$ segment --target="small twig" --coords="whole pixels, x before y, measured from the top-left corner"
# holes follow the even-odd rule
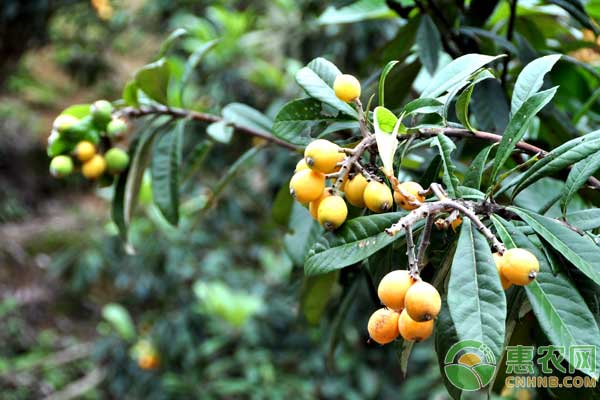
[[[405,227],[405,231],[407,246],[407,253],[408,259],[409,273],[413,279],[419,279],[419,270],[415,255],[415,247],[413,238],[412,225],[408,225]]]
[[[365,114],[360,98],[355,98],[355,102],[357,105],[359,117],[359,125],[361,134],[364,138],[369,136],[370,134],[367,129],[366,122]]]
[[[366,149],[375,143],[375,136],[369,135],[362,140],[354,149],[353,154],[345,159],[342,163],[341,169],[337,174],[337,179],[334,185],[334,189],[339,189],[344,181],[345,181],[349,173],[351,168],[360,158]]]
[[[82,378],[69,384],[65,388],[60,391],[56,392],[49,396],[45,397],[45,400],[69,400],[77,398],[83,395],[100,384],[106,376],[106,370],[99,368],[95,368]]]
[[[354,166],[358,172],[362,174],[366,179],[369,183],[372,180],[377,180],[375,176],[373,175],[368,171],[365,168],[359,161],[354,162]]]
[[[423,232],[421,236],[421,240],[418,251],[417,256],[417,265],[420,272],[425,266],[425,257],[426,251],[430,243],[430,238],[435,217],[434,215],[428,215],[426,221],[425,226]]]

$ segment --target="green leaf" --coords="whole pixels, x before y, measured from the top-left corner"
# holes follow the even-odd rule
[[[399,63],[399,61],[395,60],[388,62],[382,71],[379,79],[378,92],[379,104],[380,106],[384,106],[385,83],[385,81],[388,75],[395,65]]]
[[[103,318],[108,321],[122,338],[128,341],[134,340],[136,336],[136,331],[135,326],[129,313],[122,305],[115,303],[109,303],[103,307],[102,312]]]
[[[305,67],[299,70],[296,74],[296,81],[305,91],[309,96],[319,100],[322,102],[331,106],[338,111],[351,117],[358,118],[357,111],[348,104],[337,98],[333,89],[333,83],[336,77],[341,74],[338,68],[331,62],[323,58],[316,58]]]
[[[522,175],[513,192],[512,197],[514,198],[521,190],[540,179],[553,174],[567,167],[576,163],[594,153],[600,150],[600,129],[580,137],[569,141],[561,145],[547,154],[545,157],[538,161]]]
[[[292,209],[289,220],[288,226],[291,232],[285,235],[284,240],[284,244],[286,251],[296,266],[302,266],[308,251],[315,242],[316,238],[321,236],[322,229],[318,223],[313,219],[306,208],[296,202],[293,202]]]
[[[491,151],[494,146],[490,145],[481,150],[478,154],[473,160],[470,167],[466,173],[463,181],[463,185],[469,187],[476,189],[481,189],[482,178],[484,173],[488,158]]]
[[[275,222],[281,225],[286,226],[288,225],[292,210],[294,202],[293,198],[290,193],[289,188],[289,184],[287,183],[278,190],[271,208],[271,214]]]
[[[383,231],[404,216],[405,212],[389,213],[372,215],[356,218],[348,221],[335,233],[324,233],[309,251],[304,265],[305,273],[311,275],[326,273],[348,266],[361,261],[398,239],[404,237],[404,231],[391,237]]]
[[[135,80],[131,80],[123,87],[122,97],[126,105],[134,107],[139,107],[138,94],[138,87]]]
[[[457,247],[452,264],[448,287],[447,299],[449,311],[455,326],[457,336],[459,340],[476,340],[489,346],[498,361],[504,347],[504,339],[506,311],[506,300],[488,242],[484,236],[472,225],[470,219],[464,218]]]
[[[317,22],[320,24],[337,24],[352,23],[374,19],[380,19],[395,18],[395,13],[391,10],[388,7],[385,0],[358,0],[358,1],[343,7],[337,9],[331,6],[328,7],[322,15],[318,18]]]
[[[437,113],[441,115],[443,103],[436,99],[430,98],[420,98],[412,101],[405,105],[401,114],[406,117],[412,114],[424,114]]]
[[[329,123],[340,120],[326,113],[320,100],[309,98],[291,101],[283,106],[276,116],[273,125],[273,134],[278,137],[290,143],[301,145],[306,145],[315,139],[311,135],[311,130],[324,123]],[[345,121],[349,123],[354,121]]]
[[[490,56],[478,54],[467,54],[454,60],[436,73],[427,87],[425,88],[420,97],[423,98],[435,98],[469,78],[474,72],[502,56]]]
[[[231,103],[223,108],[222,115],[225,121],[232,123],[236,125],[245,127],[270,135],[273,123],[271,119],[259,111],[247,105],[240,103]]]
[[[433,75],[437,68],[439,59],[439,54],[442,50],[441,46],[442,40],[436,26],[430,17],[425,13],[421,18],[418,30],[416,36],[416,42],[418,46],[418,55],[421,62],[426,68],[429,73]]]
[[[382,106],[379,106],[374,109],[373,118],[375,134],[379,155],[382,161],[384,173],[388,176],[393,174],[393,170],[394,156],[398,147],[398,143],[397,134],[401,124],[401,121],[389,110]]]
[[[305,277],[300,295],[300,305],[302,312],[309,324],[316,325],[320,320],[330,299],[333,288],[338,279],[339,271],[334,271],[329,273],[316,276],[311,276]]]
[[[81,119],[89,115],[90,115],[90,104],[77,104],[68,107],[61,112],[61,115],[65,114],[66,115],[70,115],[75,117]]]
[[[221,143],[228,144],[231,140],[232,136],[234,132],[234,128],[230,125],[225,120],[221,120],[213,123],[208,126],[206,131],[209,136],[214,140]]]
[[[542,329],[553,345],[562,347],[568,353],[561,353],[567,360],[569,356],[568,351],[570,346],[583,345],[589,345],[600,346],[600,332],[593,315],[590,311],[578,290],[562,271],[554,275],[543,252],[536,246],[523,234],[511,224],[502,219],[502,224],[506,227],[516,246],[526,249],[534,254],[540,262],[540,270],[536,279],[525,287],[529,301]],[[593,377],[597,377],[600,366],[600,354],[596,349],[595,372],[583,371]]]
[[[524,136],[533,118],[545,105],[549,103],[557,91],[558,87],[553,88],[537,93],[527,99],[512,117],[505,131],[498,148],[491,173],[490,182],[494,183],[496,179],[497,175],[504,164],[510,156],[516,145]]]
[[[452,198],[460,198],[459,181],[456,175],[456,168],[451,157],[452,152],[456,149],[456,147],[452,140],[442,134],[439,134],[431,146],[437,146],[440,155],[442,159],[443,176],[442,178],[448,195]]]
[[[548,3],[554,4],[562,8],[570,14],[571,16],[585,27],[593,31],[595,35],[600,35],[600,30],[598,24],[588,15],[580,0],[547,0]]]
[[[128,227],[125,221],[124,210],[124,199],[126,183],[128,174],[128,170],[124,170],[116,179],[116,183],[114,187],[111,214],[112,212],[112,219],[117,227],[121,240],[126,243],[128,242]]]
[[[172,31],[169,35],[161,45],[158,54],[159,59],[165,56],[169,50],[178,39],[188,34],[187,30],[183,28],[179,28]]]
[[[591,155],[575,164],[571,170],[563,187],[562,195],[560,203],[563,213],[566,213],[568,204],[574,194],[586,183],[587,179],[600,169],[600,153],[596,153]]]
[[[475,88],[472,96],[473,100],[471,106],[472,114],[475,118],[478,128],[487,131],[499,133],[504,132],[509,120],[509,107],[507,98],[501,85],[497,80],[487,80],[482,82]]]
[[[444,383],[448,392],[453,399],[460,400],[463,391],[459,389],[449,381],[444,370],[446,355],[451,347],[460,341],[456,331],[455,325],[448,307],[447,301],[444,297],[442,301],[442,307],[440,313],[436,319],[434,331],[435,339],[435,352],[436,352],[441,376],[443,377]]]
[[[508,209],[514,212],[530,226],[535,230],[537,234],[547,242],[568,261],[576,267],[589,278],[600,285],[600,271],[596,268],[600,259],[600,248],[587,236],[582,236],[572,230],[554,219],[539,215],[523,209],[515,207],[511,207]]]
[[[168,61],[163,58],[162,59],[147,65],[138,70],[135,76],[135,80],[137,87],[143,91],[150,98],[162,104],[167,104],[167,98],[168,88],[170,77],[170,69]]]
[[[476,84],[486,79],[495,78],[493,74],[487,70],[483,70],[482,72],[478,74],[474,77],[472,82],[461,94],[457,99],[455,106],[456,114],[458,119],[465,127],[471,131],[474,131],[474,129],[471,125],[469,119],[469,105],[474,88]]]
[[[590,209],[578,211],[567,214],[565,219],[571,224],[584,231],[592,230],[600,227],[600,208],[594,208]]]
[[[177,226],[179,219],[179,170],[181,162],[182,143],[186,120],[182,120],[177,123],[176,129],[172,132],[164,133],[155,143],[151,165],[152,183],[152,190],[155,203],[167,221],[173,225]]]
[[[561,57],[559,54],[555,54],[538,58],[526,65],[518,76],[514,88],[511,103],[511,112],[514,116],[521,106],[541,88],[544,82],[544,77]]]
[[[187,86],[194,70],[202,60],[206,53],[215,47],[216,44],[219,43],[220,39],[214,39],[203,44],[196,49],[188,58],[185,64],[184,69],[182,76],[179,96],[179,100],[183,105],[183,97],[185,89]]]

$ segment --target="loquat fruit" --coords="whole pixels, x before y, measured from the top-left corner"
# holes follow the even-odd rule
[[[301,203],[306,203],[318,199],[323,192],[325,185],[325,176],[318,172],[309,169],[307,170],[303,170],[295,173],[290,181],[290,193],[295,199]]]
[[[318,222],[327,230],[335,230],[345,222],[348,212],[347,206],[343,198],[337,195],[328,196],[321,201],[318,207]]]
[[[434,320],[429,320],[422,322],[418,322],[411,318],[406,309],[401,312],[398,322],[398,329],[401,336],[406,340],[419,342],[427,339],[432,334],[434,326]]]
[[[528,284],[536,278],[539,271],[539,262],[535,256],[527,250],[520,248],[513,248],[506,251],[502,257],[503,261],[501,267],[501,274],[513,284],[523,286]]]
[[[418,208],[419,204],[414,203],[422,203],[425,201],[425,197],[418,192],[423,191],[422,186],[416,182],[408,181],[398,185],[398,191],[394,191],[394,200],[399,206],[405,210],[412,210]]]
[[[107,123],[106,131],[108,135],[111,139],[117,139],[123,136],[123,134],[128,130],[127,122],[121,118],[112,118],[108,124]]]
[[[410,317],[417,322],[421,322],[434,319],[439,314],[441,307],[441,298],[439,293],[435,287],[428,283],[423,281],[420,281],[413,284],[406,293],[404,301],[405,309]]]
[[[55,177],[63,177],[69,175],[73,172],[73,163],[72,159],[68,156],[64,155],[60,155],[53,158],[50,163],[50,173]]]
[[[311,169],[325,174],[335,172],[337,163],[343,160],[343,153],[339,152],[340,147],[334,143],[324,139],[317,139],[309,144],[305,149],[304,156],[305,162]]]
[[[364,204],[372,211],[378,213],[386,211],[391,208],[393,201],[392,193],[388,186],[383,183],[375,181],[371,181],[365,187],[363,195]]]
[[[368,182],[365,177],[361,174],[356,174],[352,179],[348,179],[345,184],[344,189],[345,196],[347,201],[354,206],[361,208],[365,207],[365,203],[363,197],[365,189],[368,184]]]
[[[399,314],[392,310],[385,308],[381,308],[373,313],[369,319],[368,324],[368,329],[369,335],[376,343],[383,345],[391,342],[395,340],[399,334],[399,326],[398,322],[399,318]]]
[[[506,290],[512,285],[510,281],[503,275],[502,270],[502,266],[504,262],[504,257],[498,253],[496,252],[492,254],[499,276],[501,283],[503,289]]]
[[[311,215],[314,219],[318,221],[318,209],[321,202],[321,201],[327,197],[331,196],[332,194],[331,188],[325,188],[325,189],[319,198],[310,202],[309,205],[309,211]]]
[[[112,174],[117,174],[121,172],[126,169],[129,163],[129,156],[126,151],[116,147],[108,150],[105,155],[105,159],[107,167],[108,172]]]
[[[302,159],[298,161],[295,168],[294,173],[296,173],[300,171],[309,169],[309,167],[306,163],[303,157]]]
[[[93,180],[99,178],[103,174],[106,169],[106,162],[104,158],[100,155],[96,154],[89,160],[82,165],[81,171],[83,176],[88,179]]]
[[[106,100],[99,100],[90,105],[90,111],[94,125],[99,129],[104,130],[107,126],[107,124],[111,121],[113,108],[111,103]]]
[[[147,353],[140,355],[138,359],[138,365],[141,369],[146,370],[151,370],[156,369],[159,365],[159,359],[157,355],[150,353]]]
[[[79,119],[71,115],[67,114],[61,114],[55,119],[53,123],[53,127],[59,134],[63,134],[68,131],[68,130],[79,122]]]
[[[399,312],[404,308],[405,296],[408,290],[414,282],[413,278],[409,274],[407,270],[394,270],[385,275],[380,282],[378,288],[378,296],[382,303],[389,308]]]
[[[361,91],[361,87],[360,83],[357,78],[352,75],[346,74],[341,74],[336,77],[334,81],[333,87],[336,97],[345,102],[349,102],[354,100],[360,97]]]
[[[80,162],[85,162],[89,160],[96,154],[96,150],[95,145],[88,141],[81,141],[76,145],[75,150],[75,154]]]

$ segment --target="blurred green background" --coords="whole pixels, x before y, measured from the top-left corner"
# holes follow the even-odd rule
[[[402,59],[393,104],[402,104],[422,68],[411,52],[417,25],[386,8],[362,11],[360,21],[352,24],[355,13],[335,14],[328,7],[342,7],[351,2],[293,1],[90,0],[5,0],[0,3],[0,399],[165,399],[169,398],[280,399],[441,399],[448,398],[439,373],[432,340],[415,346],[406,377],[400,369],[399,348],[379,346],[368,341],[365,322],[378,303],[365,279],[352,279],[361,269],[344,268],[328,302],[306,298],[311,282],[303,280],[301,261],[305,246],[271,208],[280,188],[285,188],[298,156],[273,148],[251,153],[226,181],[220,175],[245,152],[258,144],[247,138],[198,137],[185,143],[196,163],[186,165],[181,228],[175,229],[166,223],[154,205],[149,181],[143,185],[140,208],[130,229],[136,253],[127,255],[110,219],[110,189],[98,189],[77,176],[61,181],[50,178],[45,148],[52,121],[67,105],[117,98],[135,70],[152,59],[169,33],[180,27],[190,32],[179,44],[181,69],[189,55],[217,38],[219,42],[198,67],[188,91],[193,103],[186,106],[217,113],[230,102],[244,102],[272,117],[283,103],[301,95],[293,77],[298,69],[316,56],[328,57],[345,72],[361,76],[366,87],[377,81],[376,71],[392,58]],[[580,109],[589,97],[590,78],[566,65],[554,75],[566,82],[559,114]],[[587,40],[582,29],[576,34],[542,15],[528,26],[528,12],[518,22],[523,35],[536,47],[546,47],[545,35],[569,35]],[[484,19],[464,21],[500,35],[507,27],[508,2],[495,2]],[[576,57],[586,62],[598,61],[598,50],[571,45]],[[483,37],[477,44],[489,54],[503,52],[502,46]],[[579,126],[597,122],[597,104],[588,104],[589,115],[578,119]],[[140,354],[154,357],[146,369],[140,367]],[[390,1],[400,15],[406,2]],[[520,56],[525,61],[528,48],[522,45]],[[471,50],[472,43],[465,39],[463,51]],[[489,121],[492,131],[501,122]]]

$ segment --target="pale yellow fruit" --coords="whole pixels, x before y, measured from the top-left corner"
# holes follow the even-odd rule
[[[306,203],[318,199],[321,195],[325,187],[325,177],[323,174],[307,169],[295,173],[290,181],[290,192],[293,197],[301,203]]]
[[[341,100],[345,102],[350,102],[360,97],[361,91],[361,87],[360,83],[357,78],[351,75],[347,74],[343,74],[337,76],[334,82],[333,87],[335,93],[337,97]]]
[[[441,307],[441,296],[435,287],[428,283],[423,281],[419,281],[412,285],[408,290],[405,297],[405,309],[413,320],[418,322],[422,322],[434,319],[439,314]]]
[[[503,256],[503,262],[501,268],[501,274],[513,284],[523,286],[528,284],[534,280],[539,272],[539,262],[535,256],[530,252],[521,248],[514,248],[506,251]]]
[[[416,208],[425,201],[425,197],[418,192],[424,191],[423,190],[422,186],[415,182],[410,181],[402,183],[397,186],[399,190],[394,192],[394,200],[399,206],[405,210],[412,210]],[[405,194],[406,196],[402,195]]]
[[[502,266],[504,262],[504,257],[502,256],[498,253],[493,253],[492,255],[496,266],[503,289],[506,290],[512,285],[510,281],[502,274]]]
[[[334,195],[336,196],[328,196],[321,201],[318,207],[318,222],[327,230],[335,230],[344,223],[347,217],[348,211],[345,201],[340,196]]]
[[[344,187],[344,191],[347,201],[354,206],[361,208],[365,207],[364,196],[363,198],[365,189],[368,184],[367,179],[361,174],[357,174],[351,179],[347,180]]]
[[[370,181],[364,189],[363,198],[364,202],[367,208],[374,212],[379,213],[387,211],[391,208],[393,201],[392,193],[388,186],[383,183],[375,181]]]
[[[304,159],[306,163],[312,170],[326,174],[334,172],[337,167],[337,163],[343,159],[343,153],[340,153],[340,147],[334,143],[324,139],[317,139],[309,144],[306,148],[304,154]]]
[[[91,159],[96,153],[96,148],[91,142],[87,141],[82,141],[77,144],[75,149],[75,153],[80,162],[85,162]]]
[[[376,342],[383,345],[394,341],[399,334],[398,326],[399,314],[392,310],[385,308],[381,308],[373,313],[369,319],[368,324],[368,331],[371,338]]]
[[[332,195],[332,193],[331,188],[325,188],[325,189],[319,198],[310,202],[309,205],[309,211],[311,215],[314,219],[318,221],[318,208],[322,200]]]
[[[294,173],[296,173],[300,171],[309,169],[309,167],[306,163],[303,157],[302,159],[298,161],[295,168]]]
[[[96,154],[91,159],[87,161],[83,164],[81,169],[82,175],[86,178],[91,180],[99,178],[106,170],[106,162],[104,158],[100,155]]]

